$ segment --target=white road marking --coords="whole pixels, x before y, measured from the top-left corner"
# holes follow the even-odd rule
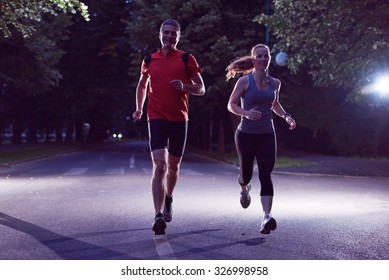
[[[142,168],[143,173],[147,175],[151,175],[152,173],[152,169],[150,168]]]
[[[69,170],[62,175],[66,176],[81,175],[82,175],[87,172],[88,168],[73,168]]]
[[[62,174],[65,176],[74,176],[81,175],[85,174],[88,170],[88,168],[72,168]],[[121,175],[125,174],[125,169],[124,167],[120,167],[118,168],[110,168],[105,171],[105,174],[110,175]],[[180,170],[181,175],[186,176],[203,176],[203,174],[199,172],[190,169],[184,168]],[[152,168],[142,168],[143,173],[146,175],[152,175]],[[134,161],[134,159],[131,159],[130,168],[135,168]]]
[[[157,235],[159,236],[155,236],[154,239],[155,246],[157,253],[161,259],[166,260],[176,260],[177,258],[174,253],[174,251],[169,242],[168,241],[167,237],[164,235]]]
[[[131,169],[135,168],[135,156],[133,153],[130,159],[130,167]]]
[[[121,168],[114,168],[108,169],[105,173],[109,175],[121,175],[125,174],[125,171],[123,167],[119,167]]]
[[[189,169],[183,168],[180,171],[181,174],[184,175],[202,176],[205,174]]]

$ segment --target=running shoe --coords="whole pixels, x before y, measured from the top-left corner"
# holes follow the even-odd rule
[[[155,217],[155,221],[154,221],[152,229],[155,233],[155,235],[161,235],[165,234],[166,224],[162,213],[158,213]]]
[[[172,220],[173,210],[172,212],[172,207],[173,197],[167,197],[166,195],[164,205],[163,216],[166,222],[170,222]]]
[[[270,234],[270,232],[275,230],[277,227],[277,225],[276,220],[269,215],[265,215],[265,216],[263,220],[261,225],[260,232],[262,234]]]
[[[251,202],[251,198],[249,193],[251,189],[251,184],[249,184],[247,185],[248,191],[246,193],[242,192],[240,194],[240,201],[241,205],[244,209],[248,208]]]

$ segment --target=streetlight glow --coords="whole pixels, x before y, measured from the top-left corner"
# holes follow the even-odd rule
[[[380,96],[387,97],[389,96],[389,76],[387,75],[381,75],[383,76],[379,76],[375,82],[374,85],[376,91]]]
[[[376,94],[383,98],[389,97],[389,75],[387,74],[382,74],[378,76],[377,76],[373,82],[371,84],[367,85],[361,89],[362,94]]]

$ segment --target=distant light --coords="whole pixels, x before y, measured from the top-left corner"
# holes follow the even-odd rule
[[[119,141],[123,138],[123,134],[121,133],[113,133],[112,136],[115,140]]]

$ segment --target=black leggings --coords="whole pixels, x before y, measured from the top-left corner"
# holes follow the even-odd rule
[[[240,167],[239,184],[243,186],[249,184],[253,176],[254,158],[256,158],[257,162],[261,187],[260,196],[274,196],[273,184],[271,178],[271,173],[274,167],[276,154],[276,138],[274,133],[260,134],[254,134],[244,133],[237,129],[235,135],[235,140],[239,161]]]

